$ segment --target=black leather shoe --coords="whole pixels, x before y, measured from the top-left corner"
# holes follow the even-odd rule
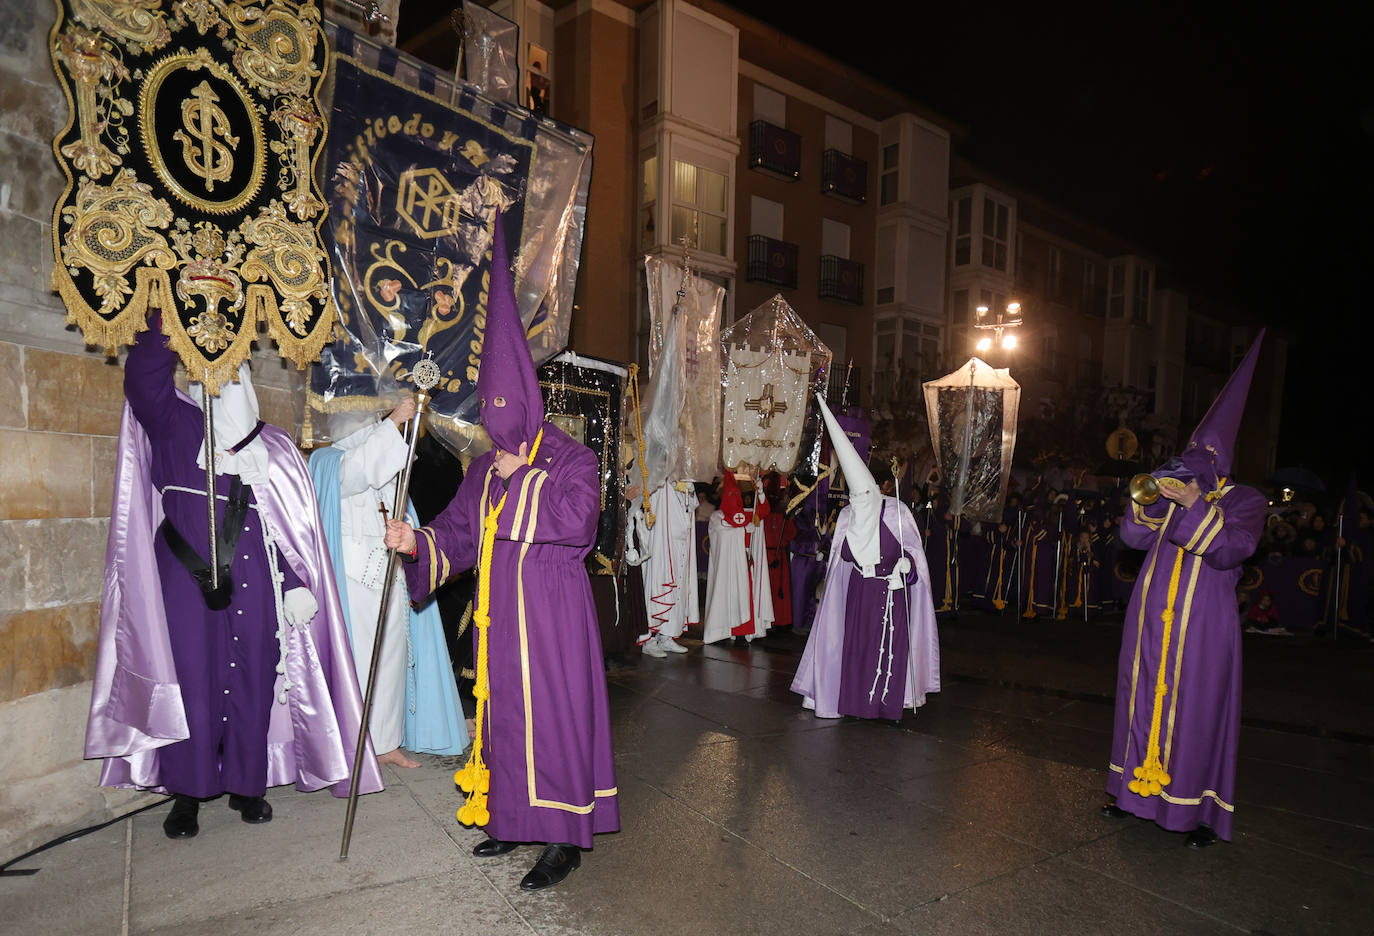
[[[1125,818],[1131,816],[1132,814],[1121,808],[1113,802],[1102,805],[1100,812],[1103,817],[1115,819]]]
[[[503,841],[489,837],[474,847],[472,854],[477,857],[485,858],[498,856],[506,854],[518,847],[518,843]]]
[[[198,813],[199,801],[191,797],[176,795],[171,809],[163,824],[164,832],[168,838],[175,839],[191,838],[198,834]]]
[[[1193,831],[1189,833],[1185,841],[1186,847],[1199,850],[1217,843],[1218,838],[1216,832],[1206,825],[1199,824]]]
[[[537,890],[553,886],[564,880],[570,872],[580,866],[580,848],[570,844],[551,844],[545,848],[539,860],[520,882],[521,890]]]
[[[270,822],[273,816],[273,812],[271,807],[264,797],[245,797],[230,793],[229,800],[230,809],[240,812],[242,822],[256,824]]]

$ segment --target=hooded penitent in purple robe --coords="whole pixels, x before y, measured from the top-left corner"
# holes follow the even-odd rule
[[[617,831],[619,819],[602,648],[585,559],[592,547],[600,510],[599,462],[595,454],[546,420],[537,379],[516,307],[502,229],[498,217],[493,245],[490,296],[478,381],[482,423],[496,448],[473,461],[453,501],[431,524],[417,531],[417,555],[405,568],[411,597],[421,601],[449,578],[475,565],[489,590],[488,691],[481,754],[490,773],[485,832],[500,841],[553,843],[592,847],[592,834]],[[517,454],[523,444],[534,459],[503,480],[495,469],[496,449]],[[505,496],[489,557],[480,555],[484,522]]]
[[[850,503],[840,512],[824,592],[791,690],[803,696],[803,705],[823,718],[854,717],[901,719],[904,709],[924,705],[927,693],[940,689],[938,636],[928,582],[929,574],[915,521],[908,508],[894,497],[882,496],[868,471],[837,427],[822,401],[821,408],[849,485]],[[904,574],[897,567],[904,557],[908,568]]]
[[[1195,478],[1203,494],[1190,508],[1162,498],[1151,507],[1130,506],[1122,520],[1121,537],[1127,546],[1148,551],[1126,612],[1118,674],[1118,690],[1107,789],[1120,808],[1174,831],[1190,831],[1203,823],[1225,840],[1231,839],[1236,756],[1241,710],[1240,630],[1235,593],[1243,561],[1253,553],[1263,529],[1268,501],[1257,490],[1233,484],[1229,477],[1234,445],[1262,333],[1190,438],[1185,454],[1157,472]]]
[[[260,797],[268,786],[292,783],[304,791],[332,785],[334,794],[345,797],[362,708],[353,662],[309,474],[289,435],[262,423],[254,441],[223,459],[251,483],[250,501],[231,563],[232,597],[224,610],[210,611],[195,580],[172,554],[159,528],[165,517],[204,556],[208,539],[203,469],[196,466],[204,435],[201,409],[173,387],[174,358],[155,323],[130,349],[125,373],[126,404],[119,440],[92,703],[86,732],[85,757],[104,758],[101,785],[143,788],[204,798],[226,792]],[[318,606],[312,620],[291,622],[283,596],[305,588]],[[365,757],[361,792],[383,788],[374,756]],[[229,495],[230,478],[222,473],[215,478],[221,499]],[[252,395],[247,384],[224,393]],[[222,427],[217,407],[216,436]]]
[[[1062,568],[1062,536],[1060,532],[1060,515],[1043,494],[1040,500],[1030,511],[1024,551],[1026,596],[1023,617],[1030,618],[1055,616],[1061,598]]]
[[[948,498],[942,493],[935,498],[927,516],[928,526],[925,545],[926,558],[932,575],[929,584],[936,610],[940,612],[957,611],[959,605],[960,575],[958,545],[962,518],[947,515],[950,506]]]

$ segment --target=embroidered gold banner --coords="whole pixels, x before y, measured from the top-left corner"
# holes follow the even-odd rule
[[[234,375],[262,326],[277,343],[283,357],[302,367],[317,358],[335,323],[328,259],[319,239],[326,208],[312,172],[326,133],[318,94],[328,60],[316,4],[283,0],[61,0],[50,43],[53,63],[69,103],[69,118],[53,147],[69,182],[55,208],[53,285],[88,342],[113,353],[145,327],[150,312],[162,312],[162,327],[192,378],[215,392]]]

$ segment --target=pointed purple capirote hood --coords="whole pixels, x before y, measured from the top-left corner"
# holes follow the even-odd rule
[[[544,421],[545,414],[536,372],[517,307],[500,211],[495,218],[485,331],[481,353],[477,385],[482,423],[496,448],[516,453],[523,442],[532,446]]]
[[[1184,455],[1185,461],[1206,451],[1209,446],[1215,454],[1212,460],[1217,477],[1230,476],[1236,441],[1250,386],[1265,333],[1262,329],[1239,366],[1234,372],[1192,434]]]

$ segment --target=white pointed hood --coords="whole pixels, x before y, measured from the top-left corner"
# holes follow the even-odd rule
[[[223,384],[213,404],[213,430],[217,474],[238,475],[245,485],[267,483],[269,458],[265,443],[259,435],[238,452],[231,452],[229,448],[242,442],[256,427],[259,420],[259,407],[252,381],[249,365],[246,360],[239,367],[236,381]],[[199,408],[203,408],[204,389],[202,384],[192,381],[188,386],[188,394]],[[206,452],[203,442],[197,457],[197,467],[205,468]]]
[[[849,492],[850,519],[845,537],[856,563],[860,568],[876,566],[881,557],[880,530],[882,498],[880,490],[867,466],[860,458],[846,434],[836,421],[823,398],[817,393],[817,400],[831,439],[832,447],[844,475]]]

